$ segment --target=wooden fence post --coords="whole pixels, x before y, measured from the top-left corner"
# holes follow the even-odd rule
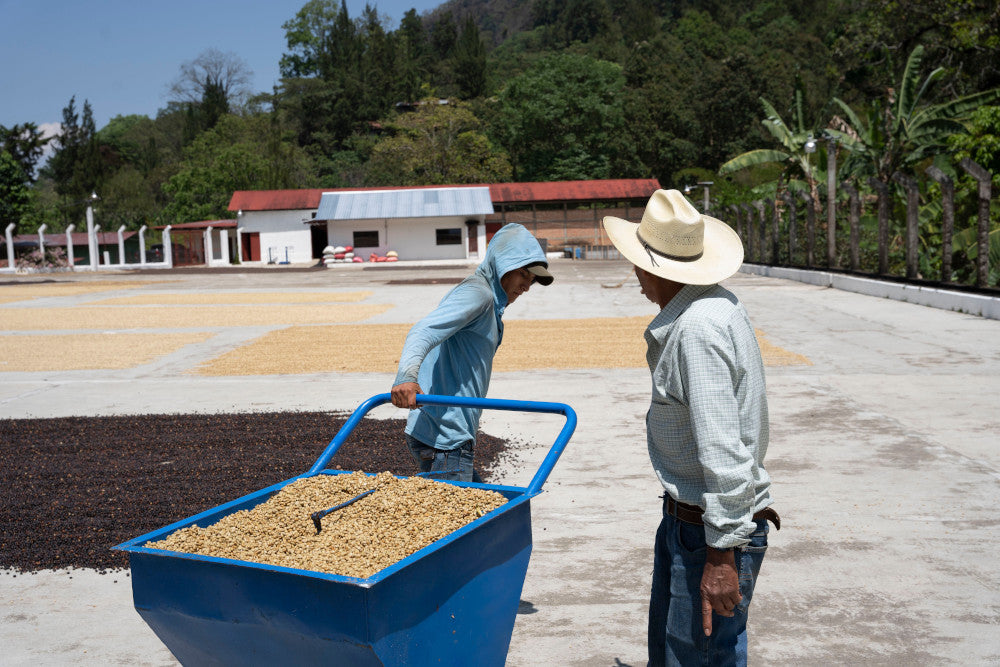
[[[860,265],[859,256],[859,233],[860,201],[859,194],[856,188],[851,185],[847,180],[841,184],[841,188],[847,192],[849,196],[849,240],[850,270],[857,271]]]
[[[814,264],[815,228],[815,209],[813,203],[813,199],[808,192],[801,191],[800,196],[806,202],[807,224],[806,231],[807,235],[806,244],[806,267],[811,268]]]
[[[905,249],[906,275],[907,279],[915,279],[918,275],[918,224],[919,202],[919,185],[915,179],[901,172],[896,171],[891,178],[903,186],[907,193],[906,214]]]
[[[935,166],[931,165],[925,170],[928,175],[940,184],[942,199],[942,258],[941,281],[947,283],[951,281],[952,246],[952,239],[954,228],[954,182],[949,176]]]
[[[735,219],[737,235],[738,235],[743,243],[744,247],[745,256],[749,256],[750,251],[749,242],[744,233],[743,224],[739,207],[734,204],[730,204],[728,207],[732,212]]]
[[[871,187],[877,191],[878,197],[878,274],[886,274],[888,271],[888,208],[889,200],[888,187],[886,184],[874,177],[870,177],[868,182]]]
[[[827,268],[837,268],[836,242],[836,147],[837,143],[835,138],[828,135],[827,155]]]
[[[767,262],[767,226],[764,211],[764,206],[763,201],[758,200],[751,203],[757,212],[759,228],[759,249],[760,260],[763,264]]]
[[[740,205],[747,223],[748,228],[748,232],[753,250],[752,255],[758,263],[762,261],[762,254],[759,242],[759,235],[756,227],[754,223],[754,219],[753,210],[750,204],[745,203]]]
[[[767,199],[765,202],[766,208],[771,211],[772,217],[771,249],[772,265],[779,265],[779,221],[780,223],[779,211],[775,200]]]
[[[789,265],[794,266],[795,262],[796,244],[796,227],[797,227],[795,198],[790,191],[786,190],[780,195],[787,205],[789,216],[788,228],[789,232],[788,236],[789,252]]]
[[[963,169],[979,182],[978,233],[977,270],[976,285],[984,288],[988,282],[988,251],[989,213],[991,194],[991,174],[977,163],[968,158],[963,158],[960,163]]]

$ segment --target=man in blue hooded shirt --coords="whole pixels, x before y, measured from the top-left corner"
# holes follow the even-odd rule
[[[534,281],[547,286],[553,281],[544,253],[535,237],[520,224],[509,224],[502,227],[490,241],[484,259],[475,272],[446,294],[435,310],[412,327],[406,338],[391,396],[394,406],[411,409],[405,430],[407,441],[422,472],[442,472],[438,479],[479,480],[473,469],[474,447],[481,409],[435,406],[418,407],[417,393],[451,396],[485,397],[490,382],[493,358],[502,340],[503,330],[502,316],[506,307],[528,290]]]

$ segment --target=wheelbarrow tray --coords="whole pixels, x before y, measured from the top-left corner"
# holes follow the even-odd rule
[[[180,521],[113,547],[129,553],[134,605],[140,615],[182,664],[195,664],[504,665],[531,551],[530,499],[541,492],[541,486],[575,425],[575,414],[565,405],[567,426],[528,488],[460,482],[448,483],[497,491],[507,498],[507,503],[366,579],[236,560],[150,548],[143,545],[162,539],[182,527],[212,525],[229,514],[260,505],[292,481],[317,474],[347,474],[323,468],[360,418],[357,411],[309,472]],[[482,407],[496,407],[496,399],[461,399],[491,403]],[[388,400],[388,394],[370,398],[365,413],[373,401]],[[445,404],[458,399],[426,396]]]

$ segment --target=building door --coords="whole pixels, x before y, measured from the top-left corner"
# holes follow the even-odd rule
[[[475,220],[467,220],[466,223],[468,242],[468,253],[470,256],[474,254],[478,255],[478,222]]]
[[[502,227],[504,223],[498,222],[492,222],[490,223],[485,223],[486,239],[488,244],[492,238],[495,233]]]
[[[242,233],[242,256],[241,261],[260,261],[260,243],[259,232]]]
[[[310,224],[312,258],[318,259],[323,257],[323,250],[328,244],[328,236],[326,224]]]

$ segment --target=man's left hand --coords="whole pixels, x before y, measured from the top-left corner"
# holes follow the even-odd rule
[[[707,557],[700,586],[702,605],[703,627],[706,637],[712,634],[712,611],[723,616],[732,617],[736,606],[743,599],[739,589],[739,578],[735,563],[734,550],[721,551],[707,546]]]

